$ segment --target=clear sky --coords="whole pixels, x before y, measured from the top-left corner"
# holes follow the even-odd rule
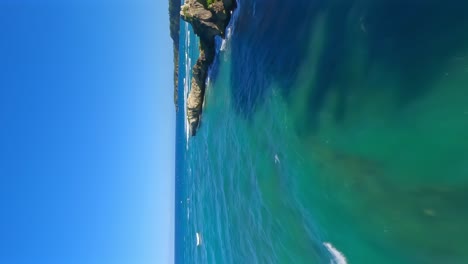
[[[168,0],[0,0],[0,256],[0,263],[11,264],[122,264],[171,263],[173,258],[174,202],[175,118],[172,77],[172,45],[169,37]]]

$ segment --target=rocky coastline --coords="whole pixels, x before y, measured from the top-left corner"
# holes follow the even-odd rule
[[[213,62],[215,57],[215,37],[218,36],[224,38],[226,28],[230,20],[232,12],[236,7],[236,0],[186,0],[180,11],[181,18],[191,24],[195,34],[199,37],[200,43],[199,47],[200,54],[192,70],[191,90],[187,100],[187,119],[189,126],[190,135],[194,136],[200,124],[203,105],[206,87],[206,80],[208,76],[208,69]]]

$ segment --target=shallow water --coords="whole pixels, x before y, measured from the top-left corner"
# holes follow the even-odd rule
[[[197,136],[186,142],[183,112],[178,117],[177,261],[183,263],[468,263],[468,229],[464,226],[468,219],[468,45],[468,5],[458,1],[346,1],[295,1],[294,5],[280,0],[241,0],[231,24],[232,37],[225,42],[210,75],[202,123]],[[185,41],[182,47],[193,60],[183,59],[182,68],[196,61],[196,39],[190,34],[190,48]],[[201,244],[196,246],[196,232],[201,235]],[[181,93],[190,89],[188,81]]]

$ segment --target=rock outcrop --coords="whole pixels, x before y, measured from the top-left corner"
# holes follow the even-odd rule
[[[189,124],[190,135],[194,136],[199,126],[202,112],[206,86],[206,80],[208,73],[208,68],[213,62],[215,55],[215,36],[224,37],[224,33],[231,16],[231,12],[236,6],[235,0],[186,0],[184,5],[181,8],[180,14],[183,19],[191,24],[195,33],[200,39],[200,55],[192,71],[191,90],[188,97],[187,104],[187,120]]]

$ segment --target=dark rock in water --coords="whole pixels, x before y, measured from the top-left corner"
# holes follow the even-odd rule
[[[213,62],[215,52],[214,51],[214,43],[207,43],[201,42],[200,49],[200,56],[197,61],[192,71],[191,90],[188,97],[187,104],[187,117],[189,124],[190,133],[192,136],[195,135],[200,121],[202,110],[206,85],[205,81],[207,77],[209,65]]]
[[[191,136],[195,135],[200,122],[206,86],[205,82],[207,77],[209,66],[213,63],[215,55],[215,42],[214,37],[219,36],[224,37],[224,31],[230,20],[231,12],[235,7],[235,1],[231,0],[223,0],[225,1],[215,0],[209,4],[202,0],[186,0],[180,11],[181,17],[192,25],[195,33],[200,39],[200,55],[192,71],[192,78],[191,83],[192,87],[187,100],[187,117]]]

